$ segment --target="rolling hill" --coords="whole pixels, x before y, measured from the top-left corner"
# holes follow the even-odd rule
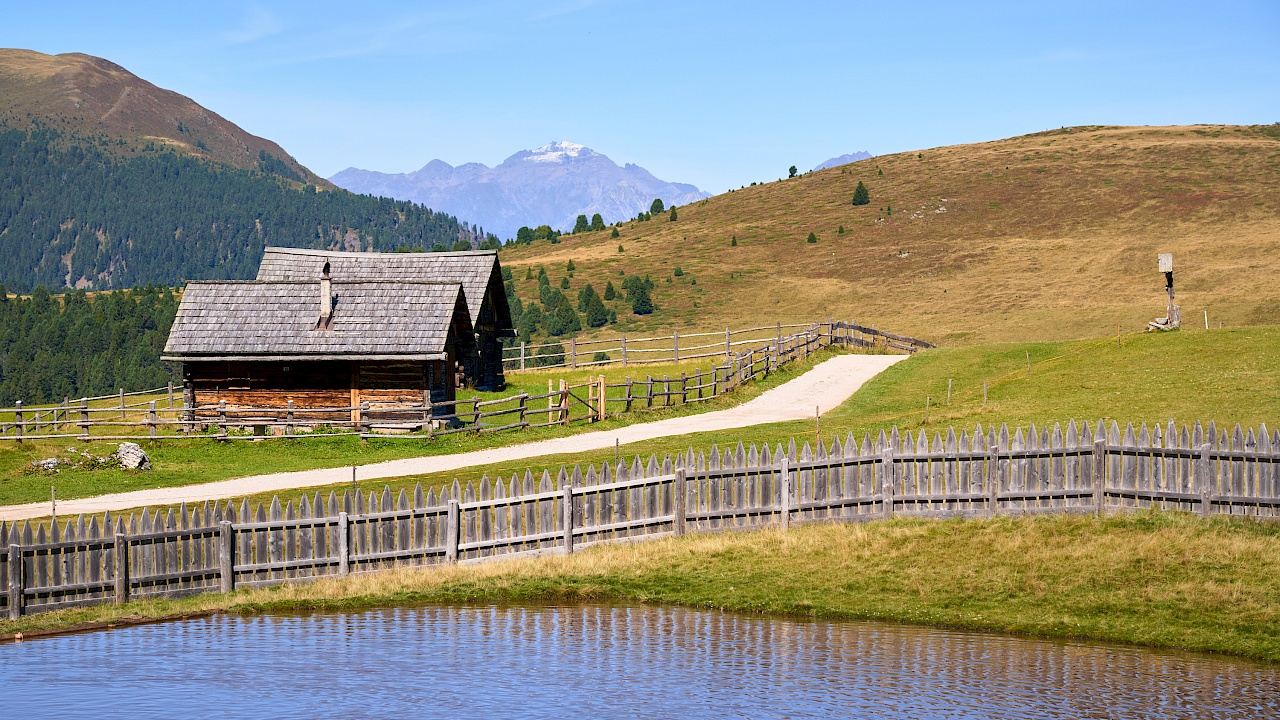
[[[123,155],[134,155],[147,150],[166,149],[243,169],[278,174],[286,178],[329,188],[330,184],[299,163],[276,143],[253,135],[183,95],[156,86],[108,60],[80,53],[49,55],[25,49],[0,49],[0,116],[6,119],[9,127],[22,127],[32,121],[65,134],[105,141],[101,145]]]
[[[1027,339],[1061,340],[1139,330],[1164,311],[1164,277],[1157,272],[1156,253],[1174,253],[1178,299],[1186,322],[1234,325],[1277,323],[1280,315],[1280,126],[1192,126],[1188,127],[1073,127],[996,141],[887,155],[731,192],[679,208],[676,222],[665,216],[621,225],[616,239],[609,230],[562,237],[556,246],[543,241],[503,250],[503,264],[513,269],[517,293],[526,301],[538,297],[536,270],[544,266],[554,287],[575,263],[568,295],[590,282],[598,292],[632,274],[652,276],[655,314],[632,316],[623,298],[610,303],[620,321],[597,332],[736,327],[830,317],[849,318],[948,344]],[[859,207],[850,202],[859,180],[870,190],[870,204]]]

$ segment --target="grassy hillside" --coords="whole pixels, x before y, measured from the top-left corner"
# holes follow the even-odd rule
[[[514,270],[519,295],[526,300],[539,296],[536,281],[527,277],[527,267],[545,266],[554,288],[574,260],[569,295],[588,282],[601,292],[607,280],[618,286],[624,274],[651,275],[657,313],[633,317],[622,300],[611,303],[621,322],[605,330],[642,331],[672,327],[711,328],[842,316],[951,345],[993,341],[1066,340],[1137,329],[1164,312],[1163,276],[1157,272],[1156,253],[1174,252],[1178,297],[1188,324],[1203,326],[1204,309],[1213,327],[1270,323],[1280,316],[1280,251],[1280,126],[1193,126],[1189,127],[1078,127],[991,142],[888,155],[727,193],[680,209],[675,223],[664,215],[621,225],[617,239],[608,230],[507,249],[501,259]],[[850,203],[859,180],[870,190],[870,204],[856,208]]]
[[[167,149],[248,170],[259,170],[297,181],[329,188],[334,187],[299,163],[276,143],[249,133],[183,95],[157,87],[108,60],[80,53],[50,55],[23,49],[0,49],[0,112],[15,128],[33,119],[60,132],[93,138],[119,154],[132,155],[149,150]]]

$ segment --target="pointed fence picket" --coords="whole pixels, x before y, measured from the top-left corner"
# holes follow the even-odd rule
[[[564,467],[536,482],[532,473],[425,490],[328,493],[251,508],[246,501],[216,503],[122,516],[82,517],[51,527],[0,523],[0,611],[8,616],[149,597],[168,597],[306,581],[405,566],[422,566],[526,553],[567,552],[593,544],[655,536],[819,522],[861,521],[892,516],[942,517],[1059,512],[1097,513],[1128,509],[1157,508],[1257,518],[1280,518],[1280,432],[1265,427],[1220,429],[1214,424],[1138,426],[1070,421],[1066,427],[993,428],[940,432],[891,432],[784,446],[736,446],[619,461],[614,465]]]

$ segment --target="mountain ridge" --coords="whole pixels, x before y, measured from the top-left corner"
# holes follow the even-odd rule
[[[243,169],[277,175],[289,180],[331,189],[332,185],[306,168],[275,142],[249,133],[215,112],[174,91],[158,87],[110,60],[78,52],[50,55],[27,49],[0,48],[0,116],[8,127],[32,126],[31,119],[60,132],[95,139],[115,153],[129,156],[167,150]]]
[[[606,223],[626,220],[647,209],[656,197],[668,205],[682,205],[712,196],[691,184],[663,181],[636,163],[616,164],[612,159],[581,144],[558,140],[532,150],[519,150],[492,168],[474,161],[455,166],[435,158],[416,171],[405,173],[387,173],[350,167],[330,177],[331,183],[354,192],[411,200],[466,219],[501,237],[512,238],[520,226],[548,225],[561,231],[572,229],[577,215],[601,214]]]
[[[853,153],[846,154],[831,158],[821,163],[813,168],[814,171],[827,169],[871,158],[872,156],[868,151],[856,151]]]

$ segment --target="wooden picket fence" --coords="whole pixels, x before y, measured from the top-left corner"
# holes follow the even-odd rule
[[[310,580],[405,566],[425,566],[521,554],[570,552],[587,545],[675,534],[907,516],[944,517],[1067,512],[1092,513],[1158,508],[1265,519],[1280,518],[1280,430],[1219,430],[1214,423],[1134,429],[1070,421],[1066,427],[961,431],[934,435],[893,432],[808,445],[719,448],[596,466],[561,468],[554,481],[546,470],[536,482],[532,472],[435,490],[417,486],[412,493],[334,491],[252,509],[246,500],[120,517],[78,518],[63,525],[0,525],[0,577],[8,579],[0,607],[8,616],[151,597],[173,597]]]
[[[730,346],[725,362],[678,376],[644,377],[607,384],[603,375],[578,384],[549,385],[547,393],[513,395],[484,401],[477,397],[432,403],[425,395],[421,403],[296,408],[291,400],[283,407],[229,406],[225,403],[187,408],[171,386],[146,392],[167,394],[167,400],[126,403],[126,393],[41,408],[0,408],[0,417],[12,417],[12,421],[0,422],[0,440],[74,439],[84,442],[92,440],[165,440],[204,437],[221,441],[347,436],[425,439],[456,433],[481,433],[596,422],[612,415],[705,401],[728,393],[783,366],[833,345],[914,351],[931,346],[926,342],[848,323],[831,321],[803,326],[789,335],[767,338],[756,345],[735,350]],[[691,359],[676,351],[676,359]],[[119,403],[90,402],[111,399]]]

